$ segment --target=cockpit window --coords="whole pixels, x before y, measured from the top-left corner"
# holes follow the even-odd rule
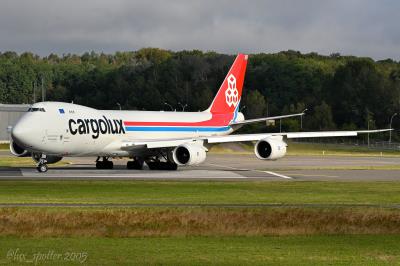
[[[45,112],[45,109],[43,108],[38,108],[32,107],[28,109],[28,112],[35,112],[40,111],[41,112]]]

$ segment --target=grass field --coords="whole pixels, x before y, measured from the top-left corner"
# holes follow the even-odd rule
[[[34,167],[37,165],[31,157],[23,157],[7,156],[3,156],[1,157],[0,158],[0,167],[23,167],[27,166],[30,167]],[[51,165],[51,167],[54,167],[61,166],[69,164],[69,163],[66,159]]]
[[[0,237],[0,264],[14,263],[12,265],[30,265],[36,262],[40,265],[141,265],[264,265],[269,264],[282,265],[397,265],[400,260],[400,236],[394,235],[371,236],[367,235],[344,235],[339,236],[320,236],[256,237],[183,237],[161,238],[157,237],[131,238],[36,238]],[[49,254],[46,258],[45,254]]]
[[[261,167],[256,170],[263,171],[277,171],[298,170],[400,170],[400,163],[398,164],[376,165],[336,165],[328,166],[330,165],[318,166],[308,166],[310,165],[304,166],[299,165],[297,166],[275,167],[261,168]]]
[[[400,211],[396,207],[400,202],[400,182],[288,182],[248,181],[244,182],[200,181],[42,181],[2,181],[0,188],[0,203],[70,203],[111,204],[115,203],[136,204],[156,204],[156,207],[115,208],[64,209],[59,207],[50,209],[28,208],[4,209],[0,214],[0,232],[18,233],[23,234],[22,228],[27,228],[25,235],[34,236],[38,234],[49,235],[44,232],[61,236],[64,231],[58,232],[50,227],[58,224],[58,228],[68,228],[75,232],[91,232],[96,236],[177,235],[203,235],[208,233],[226,235],[291,234],[330,233],[396,233],[400,228]],[[247,204],[276,204],[293,205],[292,207],[280,208],[280,206],[263,208],[262,206],[246,208]],[[162,204],[195,204],[199,207],[163,207]],[[224,208],[217,204],[243,204],[240,208]],[[127,225],[121,233],[116,228],[121,224]],[[137,224],[148,226],[148,232]],[[101,233],[92,229],[99,225]],[[374,208],[367,208],[363,205],[374,205]],[[201,207],[208,204],[216,207]],[[283,221],[275,225],[273,221]],[[313,204],[308,207],[300,204]],[[175,228],[183,228],[183,232]],[[138,217],[145,217],[141,221]],[[387,221],[387,228],[383,225]],[[363,227],[366,222],[369,226]]]
[[[116,265],[202,265],[206,264],[221,265],[308,265],[312,264],[347,265],[392,265],[400,263],[400,210],[395,208],[343,207],[236,208],[200,207],[184,208],[161,207],[123,208],[34,208],[30,207],[0,208],[0,263],[22,265],[32,264],[59,265]],[[0,181],[0,203],[137,203],[252,204],[263,203],[368,204],[391,205],[400,203],[400,182],[272,182],[248,181],[244,182],[200,181],[16,181]]]
[[[267,264],[282,265],[400,265],[400,209],[395,208],[400,202],[400,182],[341,182],[229,181],[33,181],[0,181],[0,203],[106,203],[167,204],[320,204],[323,206],[268,208],[181,207],[87,208],[80,207],[68,208],[55,207],[49,208],[20,207],[16,208],[0,208],[0,264],[77,265],[141,265],[145,264],[156,265],[263,265]],[[0,157],[0,166],[33,165],[30,158],[16,158]],[[374,204],[376,207],[363,207],[362,204]],[[337,207],[324,204],[344,204]]]
[[[88,208],[76,207],[67,209],[59,208],[27,208],[8,208],[0,209],[0,235],[26,237],[66,237],[70,236],[83,237],[142,237],[221,236],[278,236],[302,235],[365,234],[373,235],[388,234],[400,234],[400,211],[396,209],[387,209],[367,207],[341,207],[307,208],[303,207],[291,208],[240,208],[208,207],[194,208],[182,207],[174,208],[170,207],[158,208]]]
[[[33,161],[31,157],[23,157],[7,156],[4,156],[0,157],[0,167],[14,167],[35,166],[35,162]]]
[[[233,181],[229,182],[219,181],[85,181],[81,180],[71,181],[8,181],[1,181],[0,188],[0,203],[152,203],[227,204],[283,203],[288,204],[308,203],[375,204],[400,204],[400,182],[314,182],[304,181],[298,182],[276,181],[272,182],[264,181]]]
[[[363,146],[340,145],[332,144],[326,144],[304,143],[288,142],[288,155],[326,155],[349,156],[400,156],[400,150],[389,150],[369,149]]]
[[[304,155],[325,156],[381,156],[400,157],[400,150],[389,150],[369,149],[363,146],[347,145],[305,143],[293,142],[289,141],[288,146],[287,155],[300,156]],[[211,148],[210,152],[215,153],[231,153],[246,154],[250,154],[254,152],[254,144],[249,144],[224,145],[216,145]]]

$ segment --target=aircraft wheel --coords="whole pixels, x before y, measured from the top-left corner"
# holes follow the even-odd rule
[[[101,160],[103,161],[96,161],[96,169],[113,169],[113,162],[111,161],[105,160]]]
[[[157,170],[156,164],[158,163],[154,162],[146,162],[146,163],[148,166],[150,170]]]
[[[169,169],[167,170],[177,170],[178,169],[178,165],[175,163],[169,163]]]
[[[38,172],[42,172],[40,173],[46,172],[48,171],[48,167],[47,164],[39,164],[37,167]]]
[[[96,169],[104,169],[104,165],[102,161],[97,161],[96,164]]]
[[[146,162],[149,168],[149,169],[154,170],[177,170],[178,166],[177,164],[169,162]]]
[[[106,168],[105,166],[105,169],[113,169],[113,162],[111,161],[106,161],[105,164]]]
[[[143,168],[143,161],[141,162],[137,160],[133,161],[131,161],[127,162],[127,169],[131,169],[142,170]]]

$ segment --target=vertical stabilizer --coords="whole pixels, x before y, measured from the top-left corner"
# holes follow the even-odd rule
[[[224,114],[225,113],[234,113],[237,106],[239,105],[242,94],[242,91],[244,80],[247,64],[248,59],[248,55],[238,54],[235,60],[216,95],[211,105],[207,110],[207,112]]]

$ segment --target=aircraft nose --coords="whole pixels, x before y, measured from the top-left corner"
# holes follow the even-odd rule
[[[12,129],[11,133],[12,139],[19,143],[28,144],[29,142],[30,134],[29,129],[26,128],[26,126],[22,126],[21,123],[17,123]]]

